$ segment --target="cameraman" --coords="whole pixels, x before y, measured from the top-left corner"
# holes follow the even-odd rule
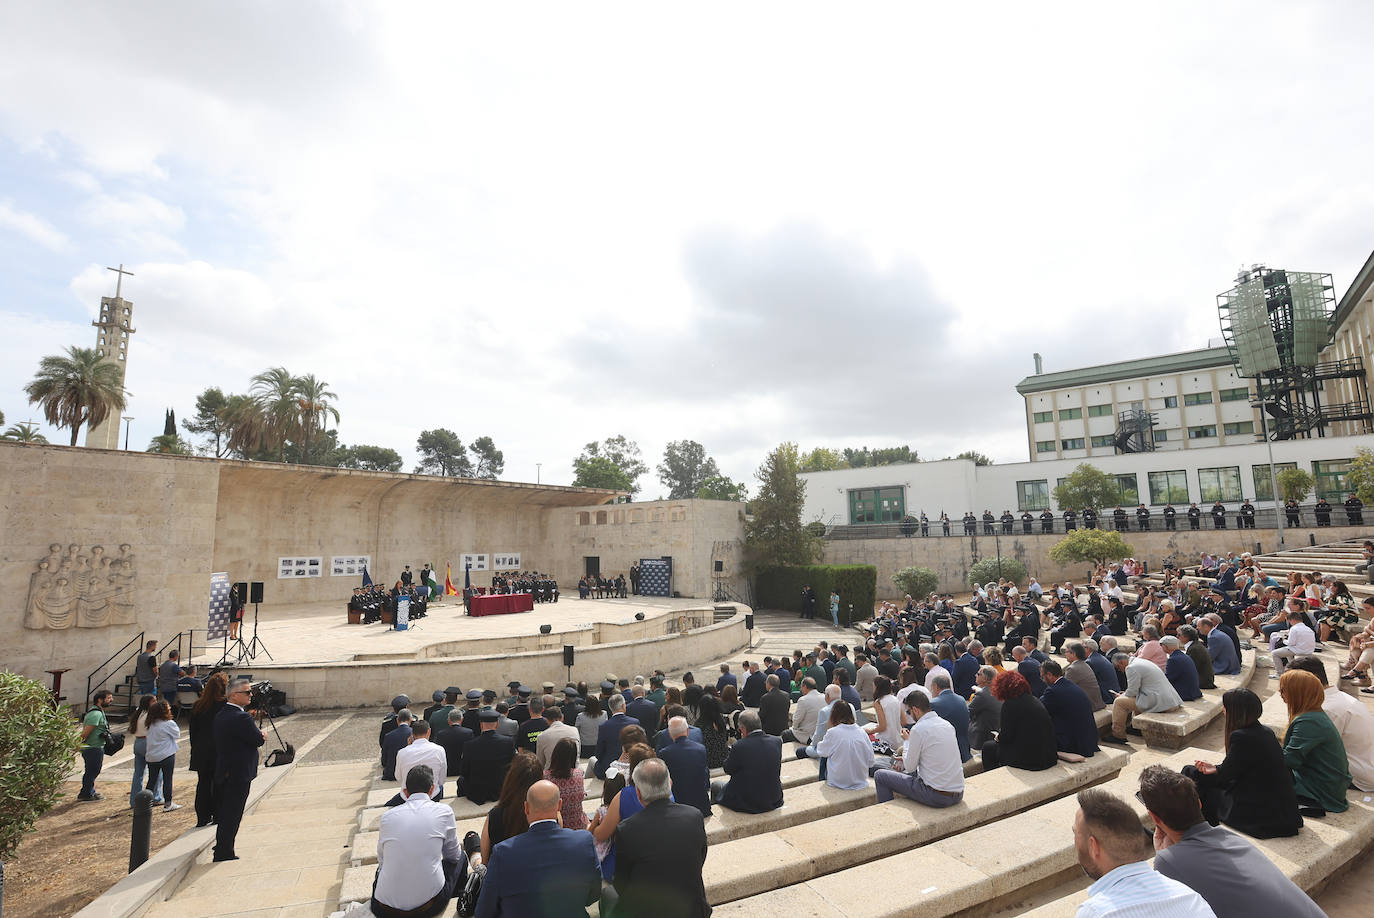
[[[215,774],[216,796],[216,841],[213,860],[217,862],[238,859],[234,851],[236,835],[242,819],[252,781],[256,777],[258,766],[258,749],[265,743],[265,736],[244,707],[252,702],[251,682],[241,676],[230,683],[226,704],[215,717],[213,728],[216,753]]]

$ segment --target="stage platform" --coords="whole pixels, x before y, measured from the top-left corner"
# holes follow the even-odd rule
[[[645,614],[645,625],[667,616],[671,621],[658,623],[657,632],[688,629],[677,625],[687,612],[696,612],[680,625],[699,627],[702,611],[714,608],[709,599],[632,596],[626,599],[562,599],[556,603],[537,603],[530,612],[474,617],[465,615],[462,604],[455,596],[429,605],[427,617],[410,623],[408,630],[397,631],[384,624],[349,625],[346,620],[346,599],[262,610],[258,623],[258,635],[270,654],[270,659],[259,651],[253,663],[255,667],[327,663],[402,661],[488,652],[481,647],[487,641],[539,635],[540,625],[551,624],[554,639],[576,632],[567,641],[583,646],[599,643],[597,625],[633,623],[636,612]],[[214,645],[197,653],[191,662],[211,666],[221,659],[224,645]],[[253,619],[251,606],[245,615],[244,641],[253,637]]]

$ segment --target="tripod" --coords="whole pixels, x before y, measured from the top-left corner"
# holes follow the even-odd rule
[[[221,667],[240,664],[248,655],[248,648],[240,636],[235,638],[231,643],[228,637],[228,633],[226,629],[224,639],[224,648],[222,658],[214,665]],[[235,655],[231,661],[231,653]]]
[[[293,745],[283,740],[276,726],[275,721],[265,703],[257,709],[259,730],[261,727],[262,720],[265,716],[274,733],[280,748],[269,754],[267,762],[268,767],[279,765],[288,764],[294,760],[295,752]]]
[[[268,650],[266,644],[258,636],[259,603],[254,602],[253,638],[242,651],[250,661],[254,661],[259,648],[270,660],[274,659]],[[243,659],[241,655],[239,663]],[[241,638],[238,643],[242,644]]]

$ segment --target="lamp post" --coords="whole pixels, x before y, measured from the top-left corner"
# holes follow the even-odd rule
[[[1285,535],[1283,515],[1279,499],[1279,494],[1274,456],[1272,449],[1272,441],[1268,434],[1266,415],[1267,404],[1261,391],[1259,395],[1259,403],[1262,433],[1267,447],[1271,485],[1271,495],[1274,504],[1278,543],[1278,550],[1285,550]]]
[[[539,484],[541,483],[542,468],[542,463],[536,463],[536,483]]]
[[[122,420],[125,422],[126,428],[126,434],[124,448],[127,452],[129,448],[129,433],[131,422],[134,418],[131,416],[122,416]]]

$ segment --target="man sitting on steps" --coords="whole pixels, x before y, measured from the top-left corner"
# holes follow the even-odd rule
[[[370,905],[371,913],[380,918],[431,918],[444,912],[455,891],[466,878],[467,859],[459,844],[453,810],[449,806],[430,800],[442,781],[427,765],[417,765],[406,774],[402,804],[383,815],[378,832],[377,865]]]
[[[781,738],[763,733],[759,715],[753,711],[746,711],[738,717],[742,738],[732,746],[724,764],[724,772],[731,777],[729,781],[714,781],[711,786],[712,801],[729,809],[747,813],[761,813],[780,808],[783,803],[783,790],[781,784]]]

